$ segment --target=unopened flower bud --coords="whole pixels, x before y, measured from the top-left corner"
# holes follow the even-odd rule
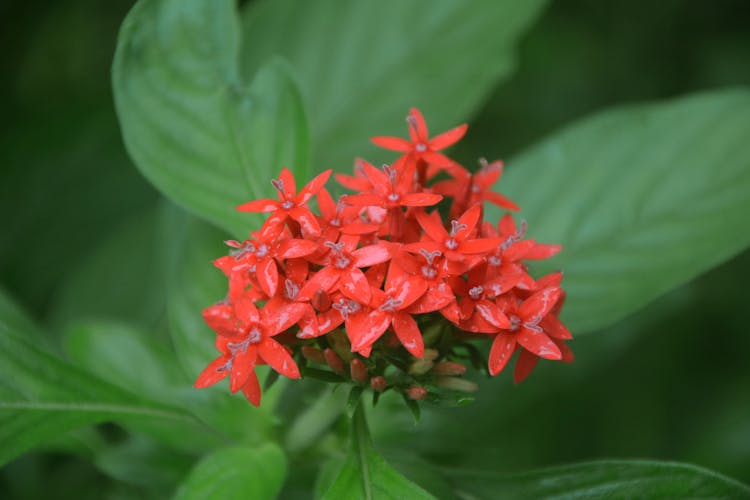
[[[320,364],[326,364],[326,359],[324,355],[323,351],[313,346],[308,345],[304,345],[301,349],[302,355],[309,361]]]
[[[424,358],[425,360],[434,361],[439,356],[439,352],[435,349],[431,349],[429,348],[424,350]]]
[[[475,392],[478,388],[477,384],[466,379],[454,377],[437,377],[434,381],[435,385],[445,389],[462,392]]]
[[[463,375],[466,371],[466,367],[460,363],[449,361],[443,361],[436,364],[435,365],[432,370],[432,373],[436,375],[453,376],[458,376]]]
[[[384,391],[387,387],[387,383],[386,379],[382,376],[377,376],[370,379],[370,384],[373,390],[380,393]]]
[[[331,349],[327,348],[324,353],[325,360],[329,367],[335,372],[341,374],[345,374],[345,370],[344,365],[340,357]]]
[[[368,375],[367,369],[363,361],[358,358],[354,358],[350,363],[350,370],[351,378],[355,381],[360,383],[364,383],[367,381]]]
[[[408,373],[412,375],[422,375],[430,371],[433,367],[433,362],[429,360],[425,359],[417,359],[409,366]]]
[[[422,400],[427,396],[428,392],[424,387],[418,386],[412,386],[407,389],[407,395],[409,399],[416,400]]]

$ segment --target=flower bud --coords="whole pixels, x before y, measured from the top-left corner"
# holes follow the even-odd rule
[[[425,360],[434,361],[439,356],[439,352],[435,349],[427,348],[429,349],[425,349],[424,354],[424,358]]]
[[[302,355],[309,361],[320,364],[326,364],[326,359],[323,352],[319,349],[313,346],[309,345],[305,345],[301,347]]]
[[[384,391],[387,387],[387,383],[386,379],[382,376],[377,376],[370,379],[370,384],[373,390],[380,393]]]
[[[350,370],[351,378],[355,381],[359,383],[364,383],[367,381],[368,375],[367,369],[363,361],[358,358],[354,358],[350,363]]]
[[[407,396],[412,400],[422,400],[427,396],[428,392],[424,387],[416,386],[412,386],[407,389]]]
[[[331,300],[329,295],[326,291],[322,290],[317,290],[314,294],[311,300],[312,305],[316,310],[320,312],[324,312],[328,310],[331,306]]]
[[[465,379],[453,377],[438,377],[434,380],[434,384],[439,387],[450,390],[462,392],[475,392],[478,388],[477,384]]]
[[[460,363],[449,361],[445,361],[435,364],[431,372],[436,375],[453,376],[458,376],[463,375],[466,371],[466,367]]]
[[[408,373],[412,375],[422,375],[430,371],[433,367],[433,362],[429,360],[425,359],[417,359],[409,366]]]
[[[345,370],[344,365],[340,357],[331,349],[327,348],[324,353],[325,360],[329,367],[335,372],[341,374],[345,374]]]

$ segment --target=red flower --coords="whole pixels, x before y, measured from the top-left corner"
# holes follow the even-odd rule
[[[331,174],[331,170],[327,170],[317,176],[297,194],[296,183],[292,174],[287,168],[283,168],[280,175],[279,179],[271,181],[278,192],[279,201],[267,198],[251,201],[238,206],[237,210],[245,212],[273,212],[274,214],[271,219],[274,223],[282,223],[290,218],[296,221],[304,231],[310,234],[320,234],[320,227],[315,217],[306,205],[309,200],[322,188]]]
[[[481,166],[479,171],[473,174],[461,167],[452,167],[449,172],[456,178],[449,180],[437,182],[432,186],[433,192],[454,198],[451,210],[451,216],[454,217],[473,205],[486,201],[494,204],[503,209],[517,211],[521,208],[509,199],[491,189],[501,176],[503,168],[503,162],[498,160],[490,163],[481,158],[480,162]]]
[[[422,358],[424,354],[424,345],[420,331],[414,318],[406,310],[428,290],[425,282],[417,277],[404,275],[398,267],[392,266],[385,287],[385,292],[378,289],[373,289],[372,311],[365,317],[358,318],[347,331],[352,345],[352,351],[359,352],[371,347],[374,342],[381,337],[390,325],[403,346],[415,357]]]
[[[451,159],[437,152],[458,142],[463,137],[468,127],[465,123],[430,139],[428,135],[428,128],[421,112],[415,108],[412,108],[407,118],[409,128],[410,140],[395,137],[379,136],[372,138],[372,142],[381,147],[399,152],[406,153],[409,159],[415,162],[419,160],[438,166],[449,166],[453,163]]]
[[[505,302],[505,313],[510,321],[510,328],[497,334],[494,339],[490,352],[489,363],[489,370],[491,375],[495,375],[503,370],[518,345],[535,356],[553,360],[560,360],[564,356],[557,343],[549,337],[560,335],[570,338],[569,333],[565,334],[557,326],[558,320],[549,314],[561,296],[561,289],[557,287],[550,287],[538,291],[522,302],[512,297]],[[521,363],[528,364],[528,354]],[[554,318],[554,327],[548,318]],[[521,372],[525,371],[524,367]]]

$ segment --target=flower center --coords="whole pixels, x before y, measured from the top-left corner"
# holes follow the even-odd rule
[[[260,342],[261,340],[261,333],[260,329],[256,326],[253,326],[248,333],[248,337],[246,341],[246,343],[251,344],[256,344]]]
[[[269,248],[266,244],[262,244],[257,248],[256,253],[257,258],[262,258],[266,256],[268,253]]]
[[[333,308],[339,311],[342,317],[346,320],[349,314],[353,314],[360,310],[360,304],[355,301],[342,298],[332,305]]]
[[[281,205],[283,209],[287,210],[291,209],[294,205],[294,202],[290,200],[286,200]]]
[[[493,266],[499,266],[502,264],[502,260],[498,257],[495,255],[491,255],[488,259],[489,264]]]
[[[459,244],[458,243],[454,238],[450,238],[445,242],[445,246],[450,250],[454,250],[458,248]]]
[[[404,302],[402,300],[391,297],[388,297],[384,302],[379,308],[382,311],[388,311],[392,312],[396,310],[396,308]]]
[[[426,151],[427,150],[427,146],[423,143],[418,143],[417,145],[416,143],[415,149],[417,152],[422,153]]]
[[[396,193],[392,193],[387,196],[389,201],[394,202],[398,201],[400,198],[400,196]]]
[[[422,266],[421,271],[424,277],[428,279],[434,279],[437,274],[438,273],[436,269],[427,265],[423,265],[425,266]]]
[[[286,279],[285,282],[285,287],[286,297],[290,300],[296,300],[298,294],[300,289],[292,280]]]
[[[470,297],[474,300],[476,300],[480,299],[483,294],[484,291],[482,286],[475,286],[470,289],[468,293]]]
[[[513,332],[517,331],[521,325],[521,320],[518,316],[514,315],[510,315],[509,317],[510,325],[509,331]]]

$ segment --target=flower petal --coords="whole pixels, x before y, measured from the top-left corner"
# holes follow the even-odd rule
[[[256,265],[256,276],[260,286],[269,297],[273,297],[276,293],[279,278],[277,265],[275,259],[269,257],[265,257]]]
[[[491,190],[487,190],[482,193],[482,198],[487,201],[496,205],[501,208],[514,211],[520,211],[520,207],[514,202],[508,198],[498,193]]]
[[[349,205],[356,206],[375,206],[380,207],[385,206],[385,202],[384,198],[378,195],[366,193],[364,194],[347,195],[340,198],[343,202]]]
[[[287,199],[295,197],[297,191],[296,182],[292,173],[287,167],[283,167],[280,173],[279,178],[283,184],[283,188],[285,195]]]
[[[440,150],[452,145],[459,141],[465,134],[468,128],[468,124],[462,124],[436,136],[429,141],[428,146],[433,150]]]
[[[343,295],[356,301],[366,304],[370,302],[371,296],[370,285],[364,273],[358,267],[354,267],[349,270],[342,273],[339,282],[339,289]]]
[[[538,362],[539,358],[527,350],[521,350],[520,354],[516,361],[514,373],[514,383],[517,384],[529,376],[531,372]]]
[[[525,328],[522,328],[520,332],[517,336],[518,343],[534,354],[545,359],[558,360],[562,359],[562,354],[560,350],[557,346],[546,334]]]
[[[346,331],[351,343],[351,347],[352,352],[360,351],[364,348],[374,343],[377,339],[381,337],[391,323],[391,315],[382,311],[376,310],[368,314],[358,314],[351,316],[346,322]]]
[[[212,385],[220,381],[231,373],[225,367],[230,359],[230,355],[223,355],[214,359],[198,376],[194,384],[194,388],[204,388]]]
[[[306,207],[295,207],[290,210],[288,215],[298,222],[305,233],[316,236],[320,235],[320,226],[314,214]]]
[[[264,198],[265,199],[254,200],[240,205],[236,207],[236,210],[243,212],[270,212],[278,210],[280,206],[280,202],[272,199]]]
[[[234,393],[241,389],[246,383],[250,376],[254,371],[257,354],[257,347],[254,345],[250,345],[236,352],[232,360],[232,364],[230,382],[230,392]]]
[[[510,327],[510,322],[506,315],[503,313],[497,305],[485,299],[477,301],[475,308],[481,317],[494,326],[501,329],[506,329]]]
[[[299,292],[298,297],[300,299],[305,299],[309,300],[318,289],[321,289],[329,293],[340,278],[340,271],[331,267],[324,267],[312,276]]]
[[[320,191],[328,180],[333,170],[329,169],[314,177],[299,193],[295,199],[296,204],[300,206],[306,203],[316,194]]]
[[[261,311],[261,323],[266,330],[268,336],[273,336],[289,328],[299,321],[308,309],[310,304],[269,301]]]
[[[525,254],[524,258],[527,259],[534,260],[550,258],[558,253],[562,250],[562,246],[558,245],[544,244],[534,243],[533,247]]]
[[[353,265],[356,267],[368,267],[388,261],[390,258],[390,254],[387,248],[382,245],[370,245],[360,248],[352,253],[354,260]]]
[[[482,214],[482,208],[480,204],[476,204],[467,210],[457,221],[462,228],[458,230],[454,236],[459,241],[466,239],[472,232],[476,226]]]
[[[551,337],[563,340],[568,340],[573,338],[567,327],[555,316],[551,314],[547,314],[542,321],[541,325],[545,332]]]
[[[476,254],[488,252],[493,250],[502,243],[502,238],[479,238],[477,239],[465,240],[460,243],[458,249],[462,254]]]
[[[422,336],[417,324],[413,317],[409,314],[404,312],[399,312],[394,315],[392,322],[393,328],[399,340],[409,353],[418,358],[423,358],[424,354],[424,345]]]
[[[237,334],[237,321],[233,309],[229,304],[221,303],[205,308],[202,312],[203,318],[207,325],[219,335],[230,337]]]
[[[442,243],[448,238],[448,233],[442,224],[439,213],[436,211],[428,214],[423,210],[418,210],[414,213],[419,224],[424,230],[428,237],[434,241]]]
[[[443,198],[440,194],[422,193],[412,193],[401,196],[401,206],[432,206],[440,202]]]
[[[271,338],[265,338],[258,346],[258,353],[268,365],[281,374],[293,379],[300,379],[300,374],[299,369],[291,356],[283,346]]]
[[[411,142],[405,139],[397,137],[383,136],[376,136],[371,138],[371,142],[380,147],[391,150],[399,152],[407,152],[411,150],[412,146]]]
[[[557,302],[561,294],[561,288],[553,286],[541,290],[535,293],[523,302],[519,310],[520,317],[525,320],[538,317],[540,319],[547,315],[547,314]]]
[[[511,357],[516,347],[515,335],[505,333],[501,333],[496,335],[491,347],[488,363],[489,373],[494,376],[501,372],[507,364]]]
[[[261,390],[258,378],[254,371],[250,373],[250,375],[246,383],[242,388],[242,391],[244,395],[250,403],[257,407],[260,405],[261,397]]]
[[[313,241],[300,239],[288,239],[279,243],[277,254],[280,259],[293,259],[308,256],[314,253],[319,249],[318,244]]]
[[[426,122],[421,112],[416,107],[412,107],[407,118],[409,125],[409,130],[410,136],[413,142],[421,142],[426,144],[428,141],[428,134],[429,134]]]

